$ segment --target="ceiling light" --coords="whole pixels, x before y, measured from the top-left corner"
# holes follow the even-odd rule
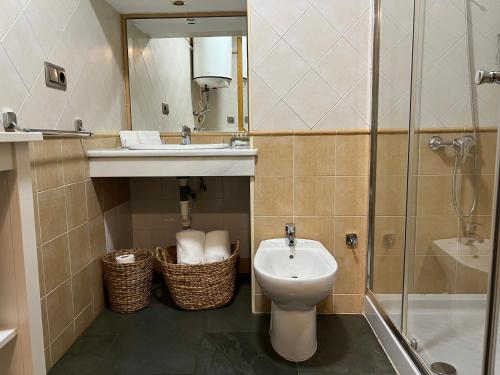
[[[177,1],[173,1],[173,5],[176,6],[182,6],[186,5],[186,2],[185,1],[175,0]]]

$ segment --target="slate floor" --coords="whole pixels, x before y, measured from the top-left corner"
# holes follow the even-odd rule
[[[265,375],[312,374],[371,374],[396,374],[364,318],[358,315],[318,315],[318,350],[311,359],[300,363],[287,362],[279,357],[272,349],[268,338],[269,315],[251,315],[251,299],[250,284],[244,281],[239,283],[236,297],[232,304],[221,309],[197,312],[189,312],[176,309],[163,283],[155,283],[153,303],[147,308],[131,315],[115,314],[105,309],[48,374],[53,375],[131,375],[204,374],[218,375],[247,374]]]

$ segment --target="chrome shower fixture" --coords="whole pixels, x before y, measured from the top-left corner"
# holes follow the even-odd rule
[[[439,136],[433,136],[429,141],[429,148],[433,151],[437,151],[444,147],[453,147],[459,155],[460,159],[462,160],[469,155],[471,150],[476,144],[474,137],[467,135],[466,136],[452,140],[445,140]]]
[[[500,71],[489,71],[479,70],[476,74],[475,81],[477,85],[485,84],[486,83],[490,84],[493,83],[500,84]]]

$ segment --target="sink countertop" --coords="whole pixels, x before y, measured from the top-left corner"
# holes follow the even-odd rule
[[[90,158],[109,158],[132,157],[185,157],[224,156],[230,157],[233,156],[253,156],[257,155],[257,149],[236,149],[232,148],[216,149],[194,149],[180,150],[176,149],[168,150],[132,150],[124,148],[118,148],[116,149],[92,149],[87,151],[87,156]]]

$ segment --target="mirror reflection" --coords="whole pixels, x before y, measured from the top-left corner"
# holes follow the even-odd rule
[[[157,130],[165,132],[180,132],[184,125],[196,131],[210,131],[233,132],[248,129],[247,80],[247,20],[245,16],[233,17],[220,17],[133,19],[127,19],[127,36],[131,121],[133,130]]]

